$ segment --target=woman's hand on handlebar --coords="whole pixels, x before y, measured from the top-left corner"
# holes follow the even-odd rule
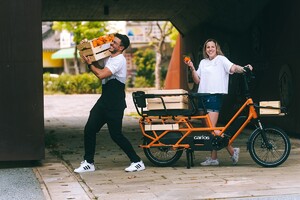
[[[253,67],[249,64],[243,67],[235,64],[234,63],[230,69],[230,73],[239,73],[241,74],[246,73],[250,71],[252,71]]]
[[[252,65],[248,64],[249,65],[244,66],[244,68],[247,68],[251,70],[252,72],[253,68]]]
[[[247,72],[245,73],[250,72],[254,69],[253,68],[252,65],[249,64],[243,67],[244,72]]]

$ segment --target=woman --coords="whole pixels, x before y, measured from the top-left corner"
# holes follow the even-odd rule
[[[198,93],[203,93],[208,94],[203,97],[203,100],[212,124],[215,127],[217,123],[222,103],[222,95],[228,93],[229,74],[238,73],[244,73],[244,68],[238,65],[234,64],[226,58],[223,54],[219,45],[216,40],[212,39],[208,39],[204,44],[203,49],[203,55],[204,59],[202,59],[196,72],[193,62],[189,60],[185,62],[191,70],[193,79],[196,84],[199,84]],[[205,166],[210,165],[219,165],[219,162],[217,158],[217,151],[211,151],[211,157],[209,157],[203,162],[200,164]],[[231,156],[233,164],[238,163],[240,148],[234,148],[230,145],[226,148]],[[252,70],[252,65],[247,66]],[[199,105],[200,111],[202,105]],[[214,133],[218,134],[219,130]]]

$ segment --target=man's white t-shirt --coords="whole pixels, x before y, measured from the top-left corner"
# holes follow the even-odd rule
[[[197,73],[200,78],[200,82],[198,90],[198,93],[221,94],[227,94],[228,92],[229,77],[230,71],[231,66],[232,67],[233,63],[229,61],[226,57],[221,55],[217,55],[213,60],[209,60],[208,58],[201,60],[201,61],[197,70]]]
[[[125,84],[126,82],[127,67],[126,66],[126,60],[123,54],[120,54],[114,57],[109,57],[106,61],[105,59],[104,66],[106,67],[112,72],[112,76],[102,80],[102,84],[104,84],[108,82],[108,81],[112,79],[116,79],[121,82]]]

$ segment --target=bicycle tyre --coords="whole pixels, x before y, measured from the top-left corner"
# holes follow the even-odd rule
[[[286,133],[282,130],[278,128],[274,127],[267,127],[263,129],[265,133],[267,138],[271,145],[268,149],[262,138],[262,132],[260,129],[256,129],[251,135],[249,139],[249,152],[253,160],[259,165],[265,167],[275,167],[280,165],[286,161],[290,153],[291,147],[290,141],[289,138]]]
[[[184,150],[175,150],[171,148],[173,147],[164,146],[160,146],[162,147],[157,147],[145,148],[143,149],[146,156],[149,161],[155,165],[161,167],[166,167],[171,166],[179,160],[182,155],[183,151]],[[148,145],[150,141],[149,140],[148,138],[144,138],[143,143],[144,145]]]

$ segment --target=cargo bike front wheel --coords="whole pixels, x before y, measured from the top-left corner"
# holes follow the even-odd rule
[[[291,146],[289,138],[284,131],[278,128],[274,127],[268,127],[263,130],[257,129],[253,132],[249,139],[248,148],[249,148],[249,152],[253,160],[258,164],[264,167],[275,167],[280,165],[285,162],[289,155],[291,148]],[[264,139],[264,135],[265,137],[267,139]]]

